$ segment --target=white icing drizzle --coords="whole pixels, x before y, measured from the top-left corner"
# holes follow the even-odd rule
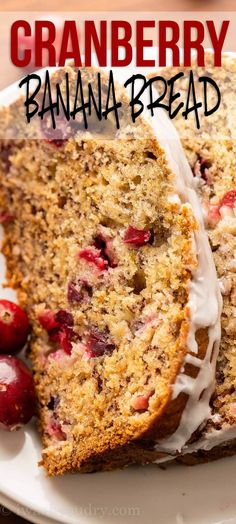
[[[193,453],[199,450],[209,451],[210,450],[217,446],[226,445],[236,438],[236,425],[232,425],[234,426],[229,426],[222,428],[218,430],[217,429],[213,429],[204,433],[199,440],[195,442],[184,447],[181,454]]]
[[[209,451],[218,446],[225,446],[230,445],[232,441],[236,439],[236,425],[221,428],[221,430],[213,429],[202,434],[201,438],[191,444],[188,444],[181,449],[181,455],[191,454],[199,451],[200,450],[205,451]],[[172,461],[176,458],[177,454],[166,454],[155,460],[155,464],[159,464],[167,462]]]
[[[210,399],[214,390],[215,382],[215,369],[219,348],[221,334],[220,319],[222,307],[222,301],[211,251],[204,227],[201,207],[193,185],[193,178],[190,167],[184,154],[177,132],[169,119],[161,109],[156,109],[152,118],[147,112],[143,113],[145,119],[149,122],[165,152],[169,166],[175,175],[175,189],[182,203],[188,203],[191,207],[198,221],[199,227],[194,236],[193,243],[198,259],[198,266],[194,273],[189,289],[190,328],[188,338],[188,352],[185,357],[183,365],[173,387],[172,399],[176,398],[182,392],[186,393],[188,397],[179,425],[175,432],[167,438],[156,441],[155,450],[172,454],[180,453],[192,435],[200,426],[204,426],[210,416]],[[208,346],[203,361],[197,357],[198,347],[196,340],[196,332],[201,328],[208,329]],[[189,362],[200,369],[196,378],[192,378],[185,374],[185,366]],[[148,102],[143,95],[144,107],[146,107]]]

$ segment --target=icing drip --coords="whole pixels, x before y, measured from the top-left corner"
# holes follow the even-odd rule
[[[197,442],[191,444],[184,447],[181,454],[184,454],[196,452],[199,450],[209,451],[210,450],[217,446],[224,445],[228,445],[232,440],[236,439],[236,425],[225,427],[219,430],[215,429],[204,434],[202,436]]]
[[[213,429],[202,434],[201,438],[191,444],[187,444],[181,451],[181,455],[196,453],[200,450],[205,451],[209,451],[218,446],[225,446],[230,445],[232,441],[236,439],[236,425],[229,426],[219,429]],[[166,455],[159,458],[154,463],[160,464],[169,461],[173,461],[177,455],[166,454]]]
[[[155,449],[161,452],[166,452],[172,455],[182,451],[189,439],[198,428],[204,426],[210,416],[210,399],[214,390],[216,360],[218,355],[221,333],[220,320],[222,301],[215,268],[207,236],[204,227],[201,207],[193,186],[193,179],[191,171],[183,151],[177,132],[163,110],[157,108],[152,119],[148,113],[144,115],[151,125],[166,154],[169,166],[175,175],[175,186],[176,192],[183,204],[190,205],[199,224],[199,228],[194,235],[193,246],[198,258],[198,266],[194,273],[189,289],[189,300],[188,305],[190,313],[190,326],[187,345],[188,349],[182,368],[173,386],[172,399],[177,398],[180,393],[186,393],[188,397],[178,428],[172,435],[156,442]],[[196,332],[203,328],[208,330],[208,346],[203,361],[197,357],[198,349],[196,338]],[[197,367],[199,371],[196,378],[192,378],[185,374],[185,364],[191,364]],[[147,107],[147,101],[144,101],[144,106]]]

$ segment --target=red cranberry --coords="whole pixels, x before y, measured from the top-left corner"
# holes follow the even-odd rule
[[[0,211],[0,224],[2,224],[8,222],[12,222],[14,219],[15,218],[14,215],[7,213],[9,212]]]
[[[88,349],[88,353],[90,358],[99,357],[104,355],[105,354],[111,354],[115,348],[115,345],[109,341],[108,334],[107,332],[101,331],[97,328],[94,328],[90,333],[87,339],[86,346]]]
[[[66,327],[74,326],[73,325],[73,317],[71,313],[69,311],[65,310],[59,310],[59,311],[55,313],[51,310],[45,310],[43,313],[39,314],[38,319],[40,323],[45,330],[49,332],[56,329],[60,329],[61,326]]]
[[[52,125],[51,116],[50,114],[46,114],[41,121],[41,128],[44,139],[49,143],[51,143],[59,148],[66,142],[69,137],[70,133],[69,128],[69,123],[63,114],[59,116],[55,116],[55,120],[56,128],[54,129]]]
[[[66,434],[63,432],[61,424],[53,417],[50,417],[47,427],[47,431],[49,435],[50,436],[58,440],[65,440],[66,438]]]
[[[217,204],[218,205],[213,204],[209,204],[208,209],[208,220],[210,225],[215,226],[219,221],[221,217],[219,210],[220,206]]]
[[[86,261],[90,264],[94,264],[100,271],[107,269],[108,265],[108,261],[103,258],[102,254],[100,249],[92,248],[88,248],[81,250],[78,255],[79,257],[80,258]]]
[[[79,303],[83,301],[85,299],[87,299],[92,296],[92,287],[84,280],[79,283],[78,287],[73,284],[73,282],[69,282],[68,286],[67,295],[67,296],[69,303]]]
[[[16,304],[7,300],[0,300],[0,353],[9,354],[15,354],[21,350],[24,346],[26,344],[29,333],[29,323],[28,318],[25,312]]]
[[[44,311],[38,315],[38,319],[42,327],[48,332],[52,331],[54,329],[59,328],[59,323],[56,321],[55,314],[52,310],[46,310]]]
[[[65,327],[69,327],[73,326],[74,323],[72,314],[66,310],[60,310],[56,313],[55,317],[56,321],[61,325]]]
[[[73,317],[71,313],[65,310],[60,310],[55,313],[50,310],[46,310],[38,316],[38,319],[43,328],[48,332],[49,337],[53,342],[57,342],[62,349],[68,354],[72,353],[71,352],[72,346],[71,341],[74,336],[73,328]]]
[[[79,303],[82,301],[83,297],[82,293],[76,287],[72,282],[69,282],[67,292],[67,297],[69,302],[72,303]]]
[[[145,411],[148,409],[149,405],[149,401],[151,394],[149,393],[144,395],[140,395],[134,396],[134,397],[131,402],[131,404],[134,410],[139,411]]]
[[[219,221],[221,217],[220,211],[223,206],[228,206],[226,207],[232,208],[236,207],[236,190],[232,190],[228,192],[227,192],[218,204],[209,204],[208,209],[208,220],[211,225],[216,225]]]
[[[95,238],[94,244],[96,248],[100,250],[100,256],[106,261],[107,261],[108,266],[113,268],[117,266],[117,262],[116,257],[113,251],[112,241],[107,239],[101,234]]]
[[[0,427],[7,430],[14,430],[29,422],[29,421],[35,413],[35,391],[33,379],[31,372],[22,361],[15,357],[7,355],[0,355]]]
[[[55,123],[55,130],[53,127],[51,113],[45,113],[41,122],[40,120],[42,134],[44,139],[50,144],[52,144],[58,148],[62,146],[67,142],[69,138],[74,136],[79,130],[85,130],[81,123],[77,120],[72,120],[74,119],[67,120],[65,114],[55,115],[54,113]]]
[[[141,246],[149,242],[151,235],[150,231],[140,230],[131,226],[129,226],[125,233],[124,238],[124,243],[131,244],[133,244],[137,246]]]
[[[71,338],[72,340],[74,334],[72,329],[71,329],[67,327],[62,327],[62,328],[51,331],[49,334],[51,340],[58,343],[60,347],[64,350],[64,352],[70,355],[71,353],[72,347]]]
[[[220,207],[225,206],[231,207],[232,208],[236,206],[236,190],[232,190],[228,192],[227,192],[222,199],[220,203]]]

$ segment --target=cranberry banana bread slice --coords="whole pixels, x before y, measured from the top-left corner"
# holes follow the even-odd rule
[[[206,64],[205,68],[198,67],[194,60],[191,67],[194,74],[197,99],[201,100],[202,88],[197,79],[203,75],[213,78],[218,84],[221,94],[221,105],[218,111],[212,115],[207,117],[201,116],[201,129],[197,131],[194,117],[190,115],[186,121],[180,112],[174,121],[179,134],[192,171],[194,185],[201,200],[207,229],[223,297],[222,328],[222,337],[219,355],[217,363],[216,388],[211,404],[212,412],[205,430],[185,450],[184,461],[192,463],[218,458],[236,453],[236,298],[236,146],[235,142],[236,134],[236,111],[235,107],[236,59],[228,54],[223,56],[222,67],[213,67],[213,57],[211,53],[205,53]],[[163,74],[167,80],[182,70],[185,75],[179,80],[178,89],[184,98],[187,94],[189,68],[164,68]],[[209,106],[214,105],[214,94],[211,90],[208,95]]]
[[[28,138],[16,140],[24,125],[22,101],[17,101],[0,113],[1,134],[19,126],[16,138],[1,141],[1,206],[6,218],[4,222],[5,238],[3,249],[8,265],[8,282],[17,289],[19,300],[29,313],[32,329],[30,352],[34,370],[38,399],[39,426],[43,442],[42,463],[50,476],[72,471],[91,471],[153,461],[163,455],[155,449],[156,440],[172,438],[172,447],[180,449],[209,415],[209,402],[214,384],[215,365],[220,335],[219,323],[220,303],[216,276],[196,197],[191,187],[191,175],[176,136],[176,159],[171,166],[171,159],[161,146],[158,136],[144,117],[131,127],[129,117],[129,101],[123,89],[116,85],[118,99],[122,100],[125,118],[121,129],[113,131],[112,136],[97,131],[84,133],[74,130],[74,136],[61,140]],[[97,71],[82,69],[82,78],[96,82]],[[67,71],[73,89],[76,71],[68,65]],[[64,71],[59,70],[53,78],[63,86]],[[101,73],[104,91],[107,85],[107,77]],[[160,136],[164,124],[160,121],[157,125]]]

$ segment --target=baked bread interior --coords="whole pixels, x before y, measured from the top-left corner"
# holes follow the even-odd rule
[[[191,185],[191,174],[175,134],[177,162],[172,167],[156,133],[145,116],[131,126],[129,115],[129,101],[123,89],[117,85],[117,96],[122,102],[121,128],[117,130],[111,117],[100,129],[96,122],[84,133],[80,121],[74,123],[71,134],[54,139],[43,125],[41,139],[37,135],[37,122],[26,129],[23,103],[20,99],[0,112],[1,152],[0,195],[5,234],[3,252],[7,260],[7,282],[17,290],[19,301],[29,314],[32,330],[29,353],[32,361],[38,398],[39,427],[43,443],[42,463],[50,476],[72,471],[92,471],[125,466],[134,462],[144,463],[156,460],[166,454],[156,448],[156,442],[168,441],[167,449],[180,450],[209,415],[209,402],[214,385],[215,364],[220,336],[219,322],[220,304],[216,275],[197,200]],[[96,82],[97,70],[83,68],[82,75],[84,81]],[[65,81],[64,70],[57,70],[51,82],[60,82],[62,92]],[[77,70],[68,65],[67,70],[73,92]],[[101,73],[104,93],[108,82],[106,75]],[[211,283],[210,288],[202,284],[204,278]],[[162,134],[161,120],[156,125]]]

